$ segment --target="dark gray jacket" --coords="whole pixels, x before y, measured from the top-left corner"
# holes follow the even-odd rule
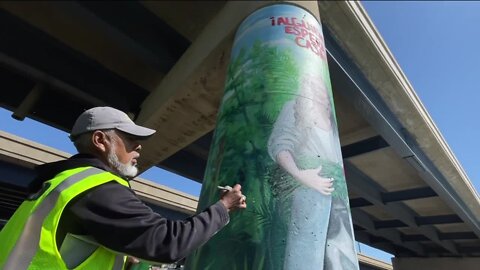
[[[65,211],[62,215],[57,233],[57,245],[61,246],[66,234],[89,235],[93,236],[97,242],[112,250],[127,254],[145,260],[160,262],[174,262],[180,260],[202,245],[229,222],[229,216],[227,210],[220,201],[194,216],[182,221],[169,220],[154,212],[140,200],[136,196],[132,190],[113,181],[112,181],[89,190],[80,195],[68,205]],[[37,167],[38,176],[33,183],[32,193],[36,191],[44,181],[51,179],[61,172],[69,169],[86,166],[92,166],[111,172],[107,166],[98,159],[87,155],[76,155],[67,160],[41,165]]]

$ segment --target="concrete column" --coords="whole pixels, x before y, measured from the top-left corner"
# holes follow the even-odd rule
[[[228,70],[224,94],[218,117],[199,204],[200,210],[218,200],[217,186],[232,185],[240,182],[247,197],[248,209],[232,215],[230,224],[199,250],[187,262],[187,269],[249,269],[284,270],[333,269],[352,270],[358,268],[341,153],[324,42],[316,2],[308,10],[298,5],[284,3],[271,5],[259,9],[246,18],[237,30]]]
[[[462,270],[476,270],[480,268],[480,258],[393,258],[393,270],[424,270],[428,269],[443,270],[461,269]]]

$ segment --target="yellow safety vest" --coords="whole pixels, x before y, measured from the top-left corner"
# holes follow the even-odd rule
[[[43,188],[38,193],[31,196],[21,204],[0,233],[0,269],[7,270],[42,269],[68,269],[69,262],[64,260],[72,255],[61,253],[56,241],[56,233],[62,212],[70,201],[83,192],[92,188],[108,182],[115,181],[125,186],[129,186],[127,181],[111,173],[92,167],[82,167],[64,171],[58,174],[52,179],[45,182]],[[110,269],[114,270],[123,268],[125,261],[125,256],[114,252],[96,243],[91,252],[87,254],[87,258],[76,265],[74,269],[97,269],[102,270]],[[77,253],[79,250],[71,249]]]

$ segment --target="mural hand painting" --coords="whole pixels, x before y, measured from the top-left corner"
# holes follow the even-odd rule
[[[331,177],[326,178],[321,176],[322,167],[321,166],[315,169],[310,169],[300,170],[295,163],[294,159],[290,151],[286,150],[282,150],[276,155],[277,163],[283,168],[292,176],[298,181],[304,185],[314,189],[319,192],[325,195],[331,195],[334,190],[333,185],[333,178]]]

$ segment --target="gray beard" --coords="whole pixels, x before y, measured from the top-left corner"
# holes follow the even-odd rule
[[[113,146],[110,150],[107,155],[108,162],[110,167],[116,171],[121,176],[129,178],[134,178],[137,174],[139,169],[135,166],[130,164],[124,164],[119,161],[118,157],[115,153],[116,148],[112,145]]]

